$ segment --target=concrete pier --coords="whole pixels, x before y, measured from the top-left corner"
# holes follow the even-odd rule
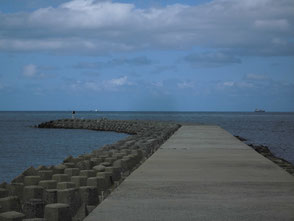
[[[158,220],[162,221],[197,220],[242,220],[259,221],[294,220],[294,177],[283,170],[272,162],[265,158],[221,128],[216,126],[183,126],[170,138],[148,159],[136,170],[96,208],[86,217],[84,221],[117,221]]]

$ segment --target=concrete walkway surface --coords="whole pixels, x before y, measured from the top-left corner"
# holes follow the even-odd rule
[[[84,220],[89,221],[148,221],[157,220],[162,221],[199,220],[236,221],[240,220],[257,221],[279,221],[294,220],[294,177],[283,170],[272,162],[265,158],[218,126],[202,126],[183,126],[147,160],[136,170],[106,199]]]

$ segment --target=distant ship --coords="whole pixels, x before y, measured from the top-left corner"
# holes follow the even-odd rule
[[[261,109],[255,109],[254,113],[255,112],[265,112],[265,110]]]

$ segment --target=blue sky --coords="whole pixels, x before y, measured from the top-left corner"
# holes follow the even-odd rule
[[[159,111],[253,111],[256,107],[270,111],[294,111],[294,12],[294,0],[244,0],[158,1],[136,1],[74,0],[70,1],[58,0],[45,1],[37,0],[1,0],[0,5],[0,110],[90,110],[94,109],[124,111],[132,110]]]

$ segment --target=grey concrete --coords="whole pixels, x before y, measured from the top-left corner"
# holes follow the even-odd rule
[[[86,217],[85,221],[113,221],[164,220],[168,221],[191,220],[248,220],[269,221],[294,220],[294,177],[289,174],[270,161],[259,154],[224,130],[216,126],[199,126],[183,126],[155,153],[126,179],[115,191]]]

